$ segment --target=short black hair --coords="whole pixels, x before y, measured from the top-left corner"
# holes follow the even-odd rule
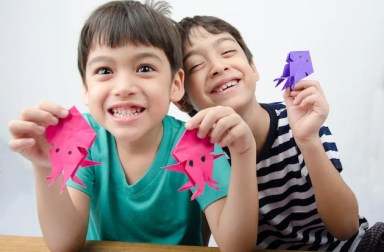
[[[182,67],[182,46],[176,23],[167,16],[170,12],[170,5],[164,1],[147,1],[144,4],[137,1],[129,0],[124,0],[120,1],[112,1],[102,5],[92,12],[86,21],[81,31],[78,47],[78,68],[84,84],[85,84],[85,76],[87,60],[91,49],[95,44],[106,45],[112,48],[118,47],[128,43],[139,44],[156,47],[162,49],[170,63],[172,76]]]

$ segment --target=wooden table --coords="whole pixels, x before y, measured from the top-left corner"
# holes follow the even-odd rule
[[[184,246],[166,245],[122,242],[104,241],[87,241],[83,251],[88,252],[106,252],[104,251],[113,252],[152,252],[200,252],[219,252],[220,250],[215,247]],[[30,252],[49,252],[44,240],[42,237],[17,236],[7,235],[0,235],[0,252],[21,252],[25,251]],[[271,250],[258,249],[256,252],[266,252]],[[282,252],[285,250],[273,250]]]
[[[133,243],[122,242],[106,241],[87,241],[85,247],[82,251],[97,252],[105,251],[112,252],[118,251],[135,252],[174,252],[178,251],[181,252],[185,251],[198,252],[219,252],[218,248],[209,247],[187,246],[179,246],[163,245],[155,244]],[[13,236],[2,235],[4,236],[0,236],[0,251],[14,252],[18,251],[35,252],[47,252],[51,251],[48,249],[44,240],[42,237]]]

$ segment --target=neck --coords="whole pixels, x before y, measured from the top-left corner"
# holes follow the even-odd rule
[[[122,139],[116,139],[116,144],[119,155],[147,155],[151,153],[156,153],[160,144],[163,133],[163,126],[161,122],[160,125],[145,134],[140,138],[134,141],[130,141]]]
[[[266,142],[269,131],[270,122],[270,118],[268,112],[262,108],[255,98],[252,103],[241,111],[237,111],[250,128],[253,134],[256,143],[257,149],[257,153],[258,155]]]
[[[127,183],[130,184],[134,184],[143,177],[150,167],[155,157],[161,141],[163,133],[163,128],[162,123],[160,126],[153,129],[145,134],[139,139],[132,142],[121,140],[116,142],[118,152],[120,161],[123,168]]]

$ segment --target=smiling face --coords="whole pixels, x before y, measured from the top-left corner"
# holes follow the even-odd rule
[[[183,71],[181,70],[172,76],[169,62],[162,49],[154,47],[128,44],[115,48],[97,45],[93,47],[89,54],[86,67],[85,76],[85,82],[86,86],[84,99],[96,121],[100,124],[115,136],[116,140],[122,140],[131,142],[139,140],[143,136],[150,137],[157,132],[161,132],[162,126],[162,121],[168,110],[170,101],[175,102],[179,100],[184,95],[183,82]]]
[[[260,78],[254,65],[249,63],[247,58],[243,50],[233,37],[228,33],[213,34],[200,27],[194,27],[191,31],[189,37],[191,43],[185,42],[184,47],[184,67],[186,76],[185,83],[186,92],[194,108],[198,111],[205,108],[218,105],[229,106],[239,112],[255,100],[255,89],[256,81]]]

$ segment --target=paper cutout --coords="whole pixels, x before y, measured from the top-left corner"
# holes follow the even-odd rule
[[[282,90],[288,87],[292,90],[294,89],[296,83],[305,77],[313,73],[314,72],[309,51],[293,51],[288,54],[286,61],[288,63],[284,67],[283,72],[281,77],[273,80],[278,81],[276,87],[286,79],[285,85],[283,86]]]
[[[66,183],[69,178],[83,187],[85,187],[84,183],[75,175],[79,166],[86,167],[101,164],[98,162],[91,161],[86,159],[88,153],[87,149],[91,146],[96,136],[96,134],[74,105],[69,111],[69,115],[65,119],[60,119],[57,125],[47,126],[45,134],[48,142],[52,144],[52,148],[50,150],[50,160],[52,168],[52,173],[46,178],[51,180],[49,186],[50,188],[60,175],[63,174],[62,185],[61,183],[60,193],[63,193]]]
[[[178,191],[183,191],[195,187],[197,184],[197,188],[190,199],[193,200],[201,195],[204,191],[205,183],[214,189],[220,189],[215,185],[219,183],[213,179],[213,164],[215,159],[223,155],[224,154],[213,154],[214,146],[209,140],[209,136],[206,136],[203,140],[197,137],[197,128],[192,130],[186,130],[176,146],[172,151],[172,155],[178,163],[170,166],[162,167],[165,169],[178,172],[185,173],[189,180],[188,182],[178,189]]]

